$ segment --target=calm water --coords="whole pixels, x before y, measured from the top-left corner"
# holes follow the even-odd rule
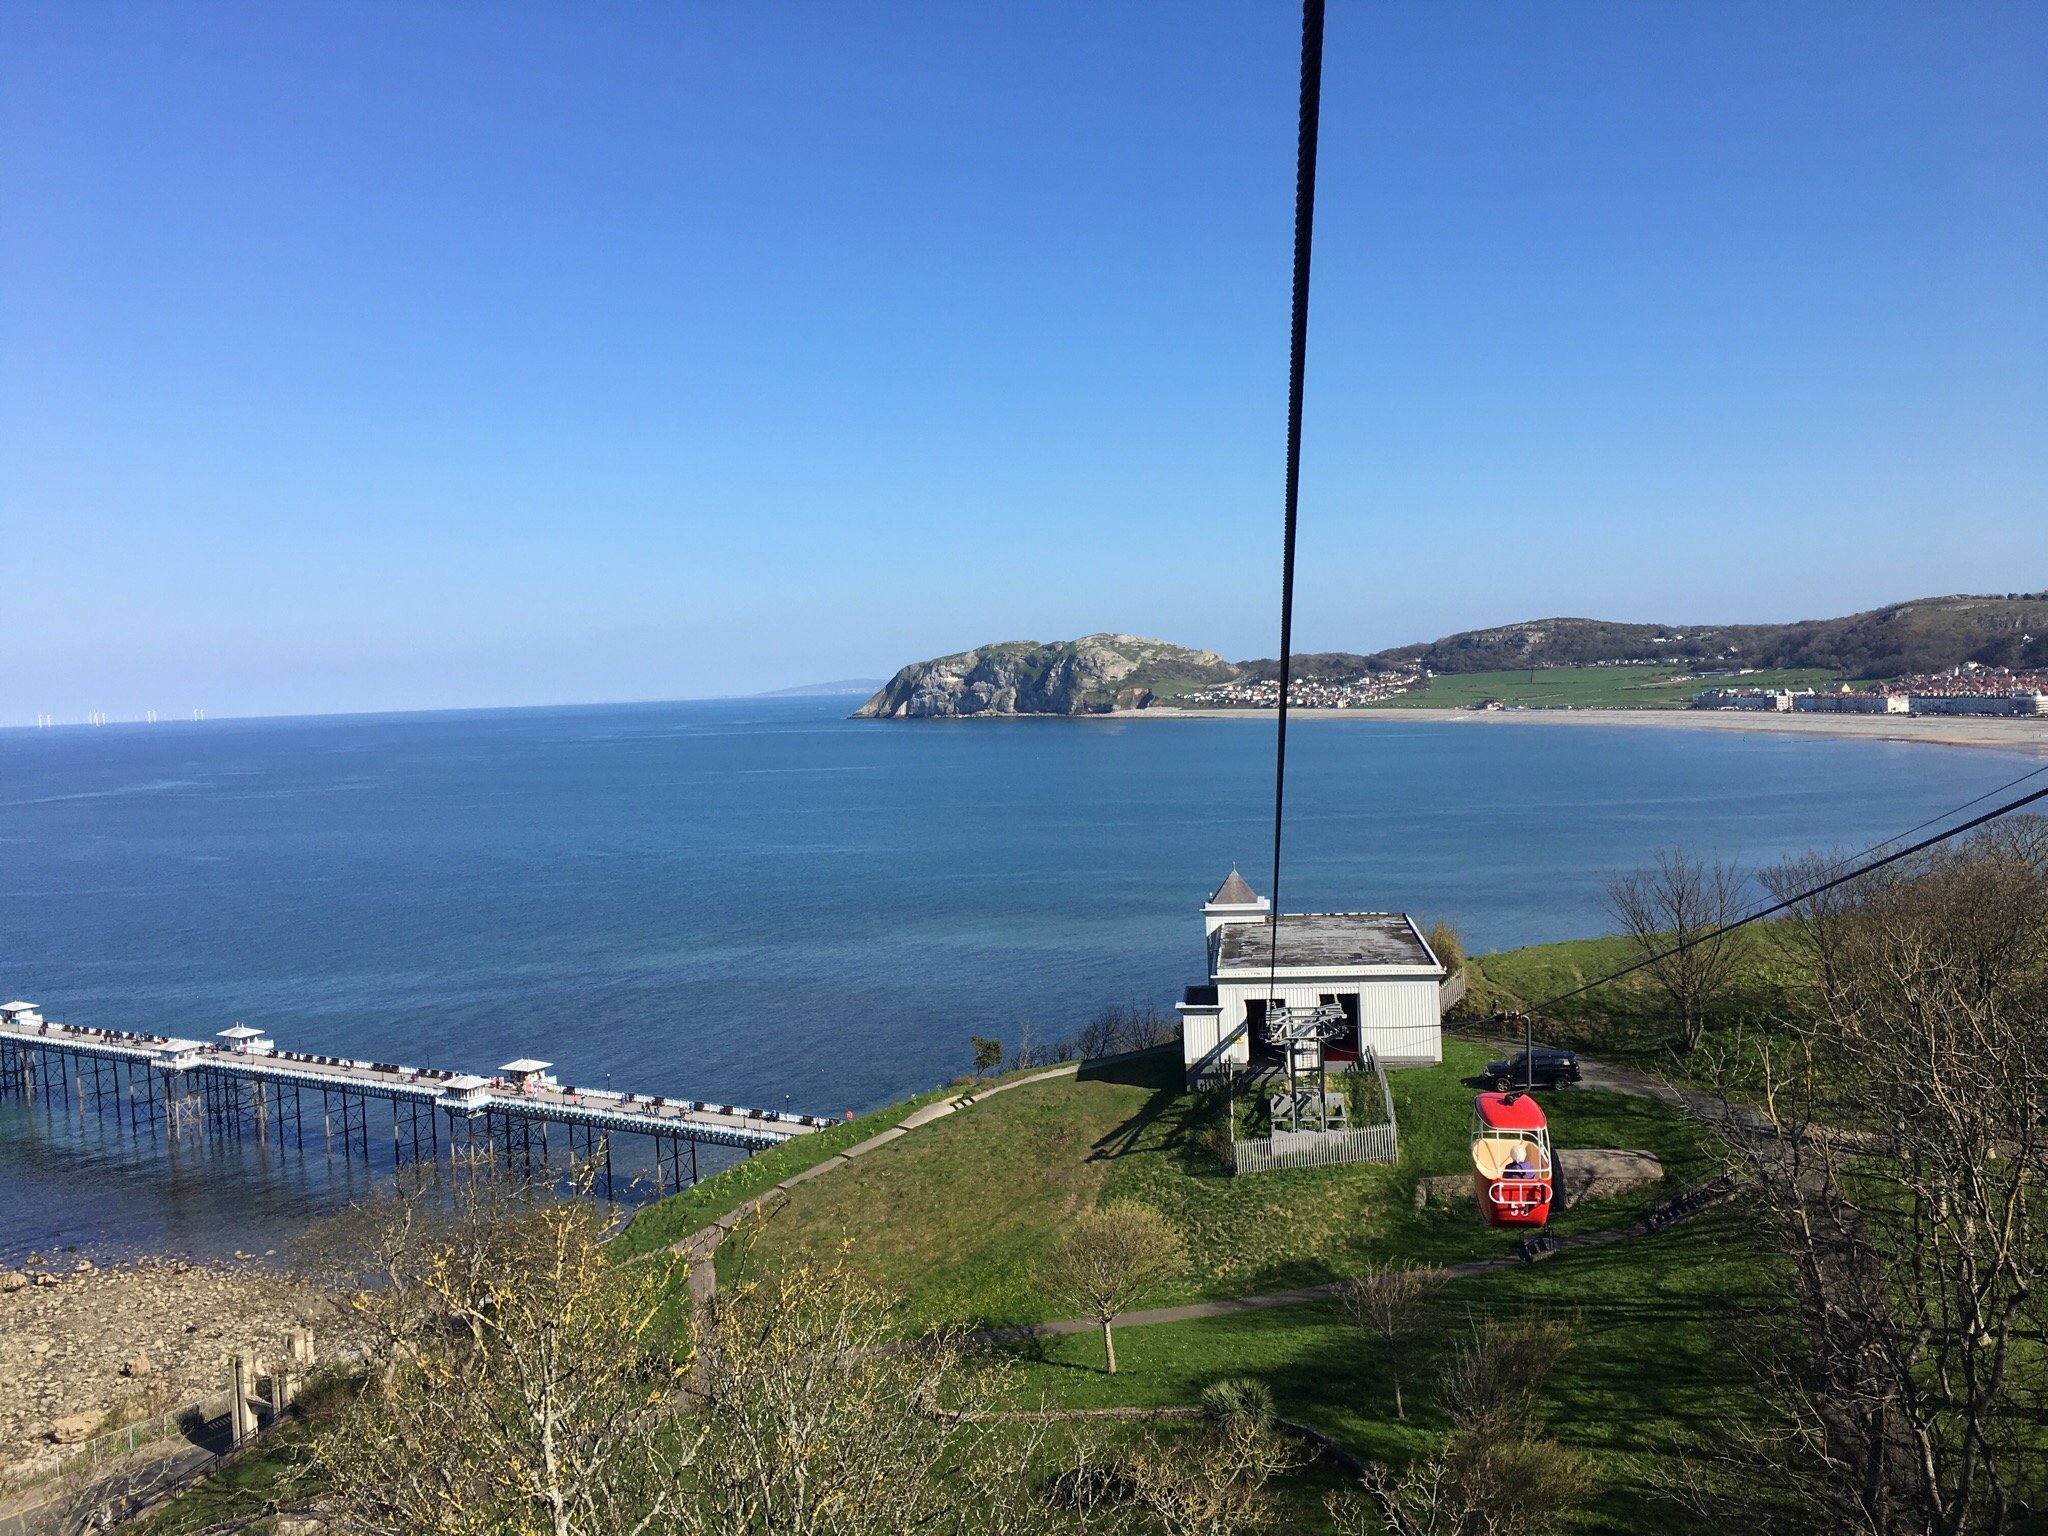
[[[1196,906],[1235,860],[1263,891],[1269,854],[1270,721],[847,723],[844,702],[778,701],[0,732],[0,991],[68,1021],[203,1036],[237,1021],[262,1025],[290,1049],[484,1069],[523,1053],[553,1060],[568,1080],[836,1113],[880,1104],[960,1071],[969,1033],[1056,1038],[1108,1002],[1170,1003],[1203,964]],[[1598,932],[1603,875],[1673,841],[1754,863],[1808,848],[1867,844],[2014,776],[2018,759],[1984,750],[1676,730],[1308,720],[1293,734],[1289,908],[1400,908],[1452,917],[1478,949]],[[58,1244],[257,1250],[351,1186],[249,1155],[164,1155],[96,1125],[77,1130],[14,1104],[0,1108],[0,1256]]]

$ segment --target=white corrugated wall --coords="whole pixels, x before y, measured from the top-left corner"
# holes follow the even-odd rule
[[[1280,1000],[1291,1008],[1314,1008],[1325,992],[1336,994],[1356,990],[1360,996],[1361,1045],[1373,1048],[1385,1066],[1436,1065],[1442,1060],[1438,980],[1432,976],[1418,979],[1371,979],[1348,982],[1282,983],[1277,990]],[[1229,980],[1220,984],[1221,1017],[1235,1025],[1243,1020],[1247,999],[1264,999],[1274,994],[1262,977],[1243,981]],[[1205,1048],[1214,1048],[1213,1029]]]

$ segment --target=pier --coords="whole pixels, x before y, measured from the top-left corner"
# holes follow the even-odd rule
[[[170,1144],[207,1139],[246,1141],[304,1152],[308,1147],[373,1164],[388,1118],[392,1167],[425,1161],[462,1146],[490,1147],[531,1177],[547,1174],[555,1147],[613,1197],[613,1145],[620,1136],[645,1137],[653,1150],[653,1188],[656,1196],[697,1182],[700,1145],[753,1153],[833,1124],[828,1117],[562,1084],[550,1072],[551,1063],[523,1057],[489,1075],[284,1051],[261,1030],[237,1025],[205,1041],[47,1021],[34,1003],[0,1004],[0,1099],[15,1097],[97,1113]]]

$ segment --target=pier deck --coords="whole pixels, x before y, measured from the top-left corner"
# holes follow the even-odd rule
[[[491,1075],[282,1051],[262,1031],[238,1026],[209,1041],[66,1024],[44,1019],[34,1004],[0,1004],[0,1093],[32,1093],[39,1079],[47,1096],[53,1071],[62,1071],[81,1105],[176,1129],[183,1104],[206,1126],[239,1137],[247,1107],[265,1137],[270,1121],[289,1123],[303,1143],[297,1094],[316,1090],[327,1104],[341,1100],[343,1149],[359,1142],[368,1159],[367,1099],[390,1102],[394,1147],[409,1133],[419,1157],[422,1125],[438,1154],[438,1120],[473,1126],[530,1148],[536,1135],[543,1155],[548,1124],[568,1126],[571,1146],[602,1151],[609,1186],[609,1137],[622,1134],[650,1137],[681,1183],[680,1148],[688,1143],[693,1177],[698,1143],[756,1152],[835,1123],[822,1116],[563,1084],[547,1074],[548,1063],[525,1060],[509,1063]],[[125,1074],[125,1087],[109,1074]]]

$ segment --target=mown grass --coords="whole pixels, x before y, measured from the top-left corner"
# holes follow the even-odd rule
[[[1764,671],[1734,679],[1675,681],[1690,674],[1683,667],[1647,666],[1586,666],[1525,669],[1436,676],[1419,688],[1368,708],[1466,708],[1492,698],[1513,706],[1543,708],[1684,708],[1694,694],[1711,685],[1794,690],[1831,686],[1840,674],[1824,669],[1791,669]]]
[[[1267,1382],[1281,1415],[1314,1425],[1369,1459],[1397,1465],[1429,1451],[1447,1424],[1432,1389],[1438,1363],[1477,1320],[1549,1314],[1567,1318],[1577,1341],[1543,1396],[1547,1432],[1588,1456],[1599,1486],[1583,1529],[1598,1532],[1686,1529],[1683,1513],[1656,1493],[1658,1474],[1680,1453],[1713,1443],[1725,1422],[1755,1415],[1758,1405],[1735,1358],[1735,1341],[1747,1322],[1777,1306],[1778,1283],[1751,1236],[1749,1217],[1738,1208],[1709,1215],[1656,1236],[1563,1255],[1547,1263],[1449,1283],[1436,1306],[1436,1355],[1410,1372],[1407,1421],[1395,1418],[1391,1384],[1372,1352],[1332,1303],[1312,1303],[1188,1322],[1123,1329],[1118,1335],[1119,1375],[1104,1373],[1100,1337],[1085,1333],[1016,1346],[1018,1403],[1087,1408],[1186,1404],[1221,1377],[1247,1374]]]
[[[1400,1163],[1286,1171],[1239,1179],[1224,1170],[1214,1141],[1224,1106],[1183,1090],[1178,1060],[1156,1057],[1083,1070],[1077,1078],[1016,1089],[930,1126],[797,1189],[757,1224],[744,1224],[719,1253],[720,1274],[730,1281],[756,1269],[838,1255],[894,1297],[906,1333],[934,1325],[1003,1326],[1061,1316],[1065,1309],[1042,1291],[1039,1278],[1069,1215],[1098,1203],[1132,1198],[1157,1208],[1175,1223],[1191,1249],[1188,1270],[1146,1301],[1160,1304],[1238,1296],[1341,1279],[1382,1258],[1448,1262],[1511,1252],[1513,1240],[1480,1225],[1469,1204],[1413,1208],[1418,1177],[1467,1171],[1472,1089],[1464,1082],[1487,1058],[1482,1046],[1447,1040],[1445,1066],[1391,1075],[1403,1150]],[[1665,1192],[1704,1180],[1720,1166],[1705,1136],[1673,1112],[1648,1101],[1575,1089],[1546,1099],[1558,1145],[1626,1147],[1651,1151],[1666,1162]],[[1567,1234],[1625,1222],[1660,1192],[1645,1192],[1560,1213],[1554,1225]]]

